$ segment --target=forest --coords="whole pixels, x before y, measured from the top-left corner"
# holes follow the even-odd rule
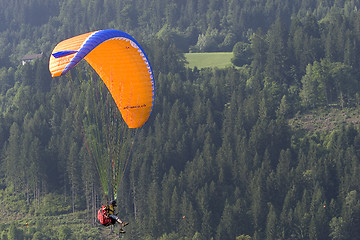
[[[117,29],[131,34],[143,47],[153,67],[155,86],[155,102],[150,118],[144,126],[136,131],[136,137],[124,139],[124,147],[134,144],[120,189],[118,208],[121,217],[130,223],[121,239],[174,240],[223,240],[327,239],[336,240],[358,239],[360,219],[360,64],[360,0],[137,0],[0,0],[0,200],[3,206],[0,212],[0,239],[117,239],[96,221],[96,211],[106,200],[101,191],[99,177],[84,135],[84,122],[91,108],[98,109],[102,103],[90,101],[92,80],[101,81],[85,61],[65,76],[52,78],[49,71],[49,57],[54,46],[63,39],[98,29]],[[184,52],[215,52],[233,52],[232,68],[187,68]],[[23,65],[20,60],[24,55],[42,53],[44,57]],[[320,125],[317,129],[309,126],[316,123]],[[329,118],[335,112],[337,121]]]

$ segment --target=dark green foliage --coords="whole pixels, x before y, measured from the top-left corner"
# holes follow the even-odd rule
[[[251,62],[251,45],[247,43],[241,42],[239,42],[234,45],[233,52],[234,56],[231,60],[232,63],[236,66],[242,66]]]
[[[147,52],[155,74],[155,103],[152,114],[147,124],[137,132],[135,139],[124,139],[123,146],[130,146],[131,140],[135,143],[118,195],[120,216],[131,222],[127,239],[358,239],[360,218],[360,134],[358,122],[326,131],[313,132],[295,131],[288,126],[287,120],[306,111],[324,108],[359,108],[359,63],[358,59],[360,43],[359,4],[355,1],[239,1],[200,0],[174,1],[113,0],[73,1],[0,1],[0,173],[1,201],[10,206],[0,215],[20,219],[25,216],[35,222],[27,231],[2,216],[1,239],[102,239],[91,234],[75,230],[68,224],[51,231],[45,219],[72,213],[72,221],[93,224],[97,206],[106,199],[101,192],[100,182],[86,136],[84,123],[89,116],[89,108],[102,109],[97,101],[90,102],[90,76],[96,76],[85,64],[80,64],[66,76],[51,80],[48,70],[48,55],[55,44],[65,38],[92,30],[104,28],[117,28],[133,34]],[[233,63],[240,68],[190,70],[185,68],[183,51],[196,51],[234,50]],[[44,51],[46,57],[24,66],[19,65],[19,60],[24,54]],[[15,209],[13,202],[19,203],[20,207]]]

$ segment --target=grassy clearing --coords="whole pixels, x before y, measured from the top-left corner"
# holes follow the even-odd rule
[[[194,68],[195,66],[199,69],[204,68],[211,68],[215,67],[220,68],[224,68],[232,66],[231,59],[233,57],[233,53],[231,52],[209,52],[207,53],[185,53],[185,57],[188,62],[187,66],[190,68]]]
[[[338,129],[342,127],[347,125],[352,124],[356,126],[360,126],[360,110],[357,108],[347,108],[341,109],[332,107],[332,108],[314,110],[304,114],[295,116],[295,117],[289,120],[289,124],[293,129],[298,130],[304,130],[312,132],[319,131],[331,131],[335,129]]]
[[[7,235],[10,230],[11,226],[15,226],[19,230],[25,235],[25,239],[31,239],[36,232],[41,233],[44,237],[40,239],[57,239],[60,232],[67,231],[74,237],[70,239],[114,239],[114,235],[110,235],[110,229],[102,226],[98,223],[92,224],[93,216],[91,212],[83,211],[71,212],[71,207],[63,203],[61,195],[52,194],[44,195],[39,206],[37,201],[30,204],[26,203],[25,194],[15,193],[12,186],[0,191],[0,202],[2,203],[2,207],[0,210],[0,235]]]

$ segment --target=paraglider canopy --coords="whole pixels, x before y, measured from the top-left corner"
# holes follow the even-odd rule
[[[54,49],[50,57],[49,68],[53,77],[63,75],[78,64],[84,58],[95,70],[106,85],[112,96],[125,121],[129,128],[140,128],[148,119],[152,110],[154,98],[154,88],[153,73],[147,57],[143,50],[133,37],[126,33],[117,30],[109,29],[105,30],[95,31],[70,38],[59,43]]]
[[[96,86],[92,85],[92,74],[87,80],[93,92],[89,97],[92,101],[88,106],[93,108],[89,111],[85,111],[87,115],[83,122],[84,128],[84,141],[90,155],[94,160],[105,195],[116,198],[117,193],[128,162],[134,141],[132,140],[126,155],[126,144],[122,146],[126,139],[126,130],[125,124],[117,120],[118,108],[124,121],[129,128],[139,128],[145,124],[151,113],[154,100],[154,82],[152,69],[145,53],[136,40],[128,34],[117,30],[109,29],[90,32],[64,40],[56,45],[50,57],[49,64],[49,69],[53,77],[64,75],[77,65],[82,59],[86,60],[97,73],[109,91],[116,105],[115,112],[112,111],[113,101],[107,102],[107,94],[103,95],[102,87],[96,91]],[[123,131],[119,130],[124,126]],[[97,110],[102,111],[98,114]],[[96,108],[99,103],[100,107]]]

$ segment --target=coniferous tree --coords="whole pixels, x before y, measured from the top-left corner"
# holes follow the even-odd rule
[[[79,194],[80,196],[80,191],[81,177],[79,173],[80,166],[79,165],[79,161],[77,160],[78,152],[78,147],[77,145],[74,141],[71,145],[69,152],[67,164],[67,170],[71,188],[71,190],[72,211],[75,212],[77,203],[79,199],[78,198]]]
[[[217,229],[217,232],[216,239],[221,239],[223,238],[232,239],[236,236],[236,232],[235,225],[231,224],[234,221],[232,208],[228,201],[226,201],[225,204],[223,212],[221,218],[221,220]]]
[[[286,36],[287,34],[284,26],[279,17],[274,24],[269,32],[269,47],[266,56],[267,55],[265,68],[266,74],[270,79],[270,80],[280,84],[288,84],[290,83],[288,75],[289,69],[288,63],[287,46],[287,40]]]
[[[171,204],[169,212],[170,223],[171,229],[176,230],[178,230],[179,222],[181,218],[181,213],[179,210],[180,201],[179,198],[177,191],[177,188],[175,187],[171,196]]]
[[[10,130],[9,141],[8,145],[6,149],[5,158],[5,173],[7,177],[6,179],[8,183],[14,186],[15,192],[17,189],[21,189],[22,179],[20,175],[18,174],[18,170],[17,166],[19,166],[21,162],[21,151],[19,151],[19,146],[21,146],[21,136],[20,129],[17,123],[15,121],[11,126]]]
[[[146,216],[146,221],[152,224],[147,227],[148,232],[151,236],[155,237],[159,237],[160,233],[163,232],[162,227],[165,223],[162,222],[161,209],[161,196],[159,187],[156,181],[153,181],[150,186],[148,193],[148,198],[149,210],[147,218]]]
[[[266,53],[268,50],[268,46],[267,42],[266,37],[262,29],[261,28],[257,30],[257,32],[252,36],[251,41],[251,47],[253,54],[253,60],[251,65],[254,67],[255,71],[261,72],[265,69],[266,59]]]
[[[268,216],[267,214],[266,229],[266,239],[270,240],[278,238],[277,237],[277,235],[279,232],[277,228],[277,218],[274,206],[271,204],[270,203],[269,209]]]

